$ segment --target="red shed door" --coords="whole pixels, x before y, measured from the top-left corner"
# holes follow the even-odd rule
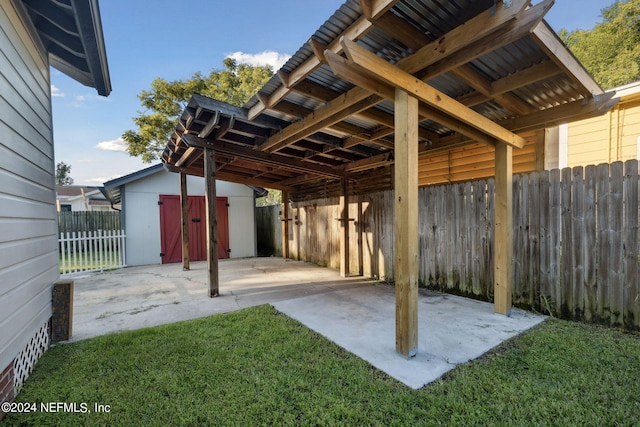
[[[160,195],[160,219],[162,264],[182,262],[182,257],[180,201],[179,195]],[[189,243],[190,261],[206,261],[207,253],[206,226],[206,208],[204,196],[188,196]],[[218,255],[219,259],[229,258],[229,242],[227,198],[218,196],[217,201],[218,243]]]

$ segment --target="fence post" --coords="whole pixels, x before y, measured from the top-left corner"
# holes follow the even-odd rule
[[[98,261],[100,268],[101,273],[103,270],[103,253],[104,249],[103,247],[102,230],[98,230],[97,232],[98,236],[98,244],[99,248],[98,255]]]

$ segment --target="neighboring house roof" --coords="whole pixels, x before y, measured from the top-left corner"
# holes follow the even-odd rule
[[[85,195],[99,191],[99,187],[84,186],[70,185],[56,185],[56,192],[57,196],[66,197],[73,197],[80,196],[84,193]]]
[[[49,53],[50,65],[83,84],[87,86],[96,88],[99,94],[106,97],[112,92],[101,21],[98,0],[20,0],[15,3],[22,6],[23,17],[32,24],[34,30],[44,50]]]
[[[616,96],[617,96],[622,100],[619,102],[623,103],[635,100],[640,98],[640,80],[632,83],[614,88],[615,89],[611,89],[616,92]]]
[[[56,185],[56,190],[57,200],[63,203],[73,203],[73,202],[83,198],[87,200],[88,205],[97,206],[110,205],[109,201],[103,195],[100,187],[90,186],[82,186],[72,185],[70,186]]]

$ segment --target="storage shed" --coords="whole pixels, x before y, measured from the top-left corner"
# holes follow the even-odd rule
[[[175,173],[205,176],[210,224],[215,224],[215,178],[281,189],[285,200],[294,202],[339,196],[341,233],[340,238],[340,270],[349,275],[350,230],[349,196],[394,189],[394,247],[382,256],[393,258],[396,293],[396,350],[408,357],[417,353],[417,287],[419,244],[418,186],[437,182],[430,177],[456,168],[454,153],[478,146],[489,154],[476,163],[473,154],[466,158],[467,172],[459,179],[473,179],[474,172],[495,175],[495,210],[491,219],[495,226],[493,299],[496,313],[509,314],[511,306],[512,266],[512,171],[534,169],[539,162],[529,160],[520,165],[516,154],[531,144],[542,145],[544,129],[567,121],[601,115],[615,105],[614,93],[605,93],[542,18],[554,3],[546,0],[533,4],[528,0],[347,0],[254,97],[240,109],[200,96],[193,96],[164,152],[163,160]],[[217,263],[210,257],[210,296],[218,295]],[[284,235],[289,236],[289,222],[298,220],[289,215],[289,203],[284,203]],[[209,226],[209,240],[216,242],[215,228]],[[288,257],[288,239],[283,240],[283,254]]]
[[[179,262],[183,261],[180,219],[181,210],[180,197],[180,182],[177,176],[164,169],[162,163],[104,183],[105,192],[112,202],[121,206],[126,237],[126,257],[125,261],[128,266]],[[219,234],[218,259],[252,257],[256,255],[255,200],[257,190],[246,185],[220,181],[216,181],[218,229]],[[190,176],[187,180],[189,211],[189,252],[191,261],[206,260],[205,203],[204,197],[205,191],[204,180],[200,177]]]
[[[50,65],[83,84],[96,89],[100,95],[107,96],[111,89],[98,4],[97,0],[30,1],[22,0],[3,0],[0,4],[0,166],[0,179],[0,402],[11,401],[50,342],[52,310],[52,287],[59,277],[59,271],[51,97]]]

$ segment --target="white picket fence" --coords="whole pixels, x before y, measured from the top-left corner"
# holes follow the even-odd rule
[[[96,230],[98,231],[60,233],[60,272],[62,276],[82,272],[94,272],[120,268],[124,267],[126,258],[125,249],[125,235],[124,230]]]

